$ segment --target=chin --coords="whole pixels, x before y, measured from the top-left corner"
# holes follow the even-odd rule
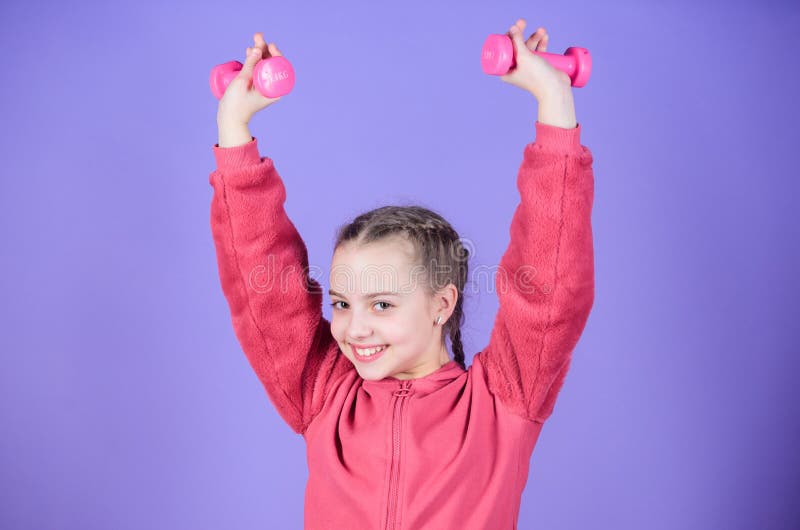
[[[357,360],[350,358],[349,359],[363,380],[380,380],[392,375],[393,369],[383,364],[383,360],[379,360],[375,363],[369,364],[365,364]]]
[[[359,372],[360,377],[364,380],[367,381],[379,381],[383,379],[389,375],[366,374],[368,373]]]

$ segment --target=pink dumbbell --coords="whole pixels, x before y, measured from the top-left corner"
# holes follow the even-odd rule
[[[587,49],[578,47],[570,47],[565,51],[564,55],[535,51],[531,52],[545,59],[554,67],[568,74],[571,80],[571,85],[577,88],[582,87],[588,82],[591,72],[592,63],[590,54]],[[516,66],[513,42],[509,36],[501,34],[492,34],[486,40],[483,46],[481,58],[481,64],[484,72],[493,75],[504,75]]]
[[[277,98],[289,93],[293,88],[295,81],[295,76],[292,64],[281,55],[260,60],[254,67],[253,76],[253,84],[262,95],[268,98]],[[239,73],[243,66],[238,60],[216,65],[211,71],[210,80],[211,91],[217,99],[221,99],[229,83]]]

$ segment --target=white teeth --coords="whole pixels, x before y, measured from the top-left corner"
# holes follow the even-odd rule
[[[378,352],[383,350],[386,346],[380,346],[382,347],[378,347],[366,349],[360,349],[356,348],[356,350],[360,355],[365,356],[370,356]]]

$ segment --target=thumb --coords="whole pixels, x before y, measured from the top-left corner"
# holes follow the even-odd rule
[[[248,77],[252,77],[254,67],[262,57],[262,51],[257,46],[252,48],[248,48],[246,57],[245,62],[242,67],[241,72]]]

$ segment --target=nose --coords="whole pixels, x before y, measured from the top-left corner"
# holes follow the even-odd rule
[[[349,319],[347,327],[347,335],[348,339],[352,339],[353,342],[363,342],[364,340],[372,335],[372,330],[366,318],[355,316]]]

